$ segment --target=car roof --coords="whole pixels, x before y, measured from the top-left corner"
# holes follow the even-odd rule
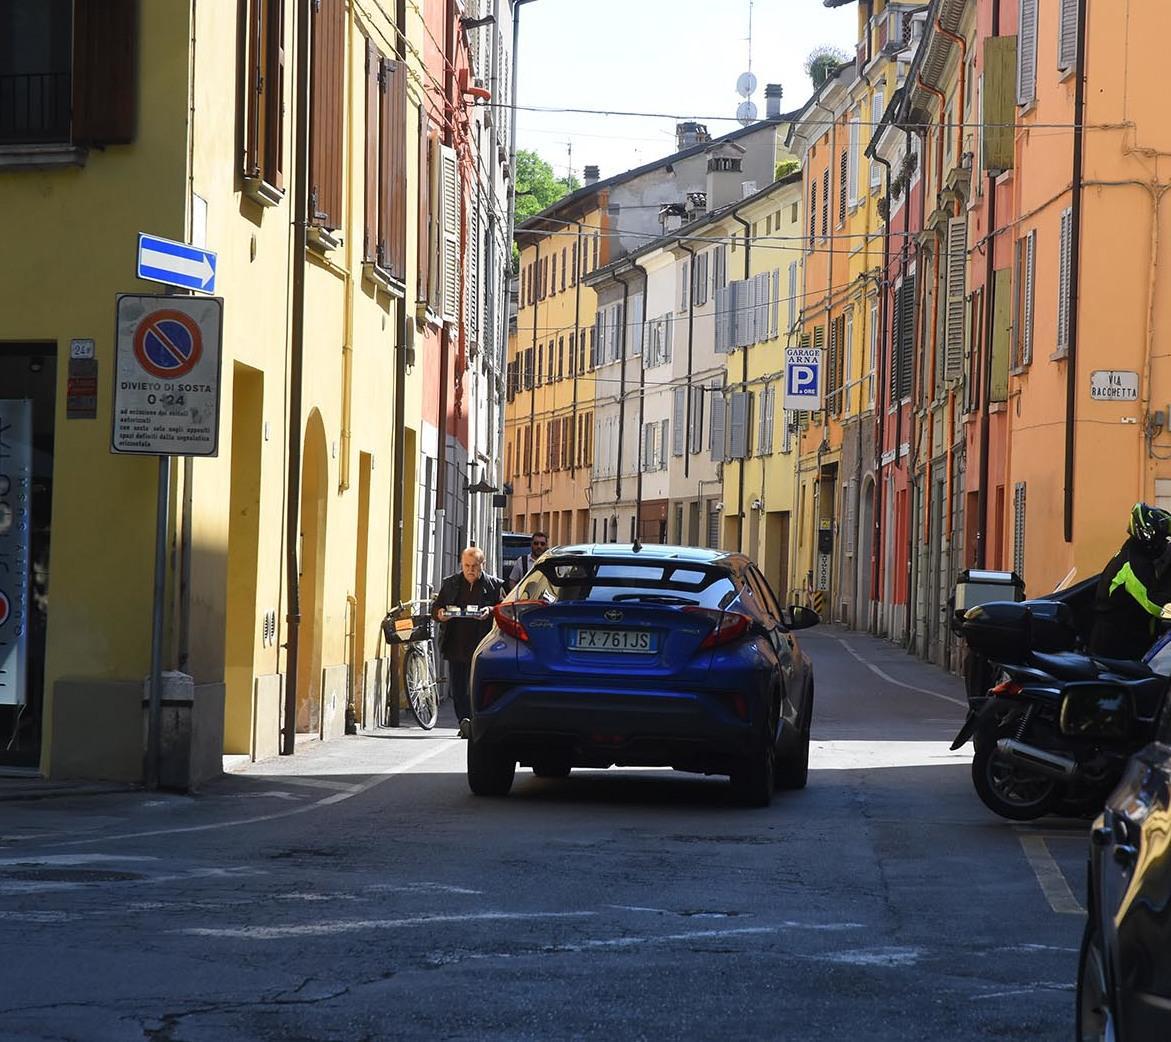
[[[658,544],[641,544],[637,550],[632,544],[616,543],[588,543],[554,547],[547,553],[550,557],[595,556],[610,559],[621,558],[633,561],[643,560],[658,561],[670,560],[722,565],[731,569],[736,569],[746,563],[746,558],[741,554],[730,551],[695,547]]]

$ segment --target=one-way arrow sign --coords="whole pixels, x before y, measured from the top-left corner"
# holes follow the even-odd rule
[[[137,276],[142,279],[213,294],[215,289],[216,254],[204,249],[146,234],[140,232],[138,244]]]

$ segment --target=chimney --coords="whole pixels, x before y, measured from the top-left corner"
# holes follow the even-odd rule
[[[767,84],[764,91],[766,102],[766,118],[771,119],[776,119],[780,117],[781,113],[781,106],[783,91],[782,85],[778,84]]]
[[[598,182],[600,178],[599,173],[599,167],[596,165],[586,165],[584,168],[584,182],[587,187]]]
[[[689,221],[697,220],[705,216],[707,209],[706,194],[702,192],[691,192],[687,194],[686,211],[687,217]]]
[[[706,125],[692,121],[676,123],[677,151],[682,151],[695,145],[709,142],[711,137]]]
[[[742,161],[739,155],[732,156],[710,153],[707,162],[706,204],[709,212],[719,209],[742,198],[740,188],[742,180]]]

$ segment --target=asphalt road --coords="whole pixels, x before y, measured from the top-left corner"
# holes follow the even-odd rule
[[[185,1042],[418,1039],[719,1039],[868,1040],[1071,1039],[1087,823],[1048,819],[1037,827],[1014,826],[987,813],[971,790],[967,756],[946,750],[963,714],[961,683],[870,637],[822,627],[801,636],[815,663],[817,690],[810,786],[758,811],[736,806],[725,782],[658,771],[583,771],[556,782],[521,773],[508,800],[476,800],[465,787],[464,745],[447,730],[402,729],[299,748],[298,754],[227,777],[198,796],[132,793],[0,804],[0,1039]]]

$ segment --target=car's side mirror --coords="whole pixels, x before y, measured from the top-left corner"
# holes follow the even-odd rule
[[[1124,738],[1130,733],[1132,716],[1129,694],[1114,687],[1093,683],[1069,684],[1062,698],[1059,715],[1060,729],[1065,736],[1096,739],[1113,739]]]
[[[784,613],[785,617],[784,621],[788,629],[797,630],[809,628],[818,624],[821,620],[819,614],[812,609],[797,604],[788,608]]]

